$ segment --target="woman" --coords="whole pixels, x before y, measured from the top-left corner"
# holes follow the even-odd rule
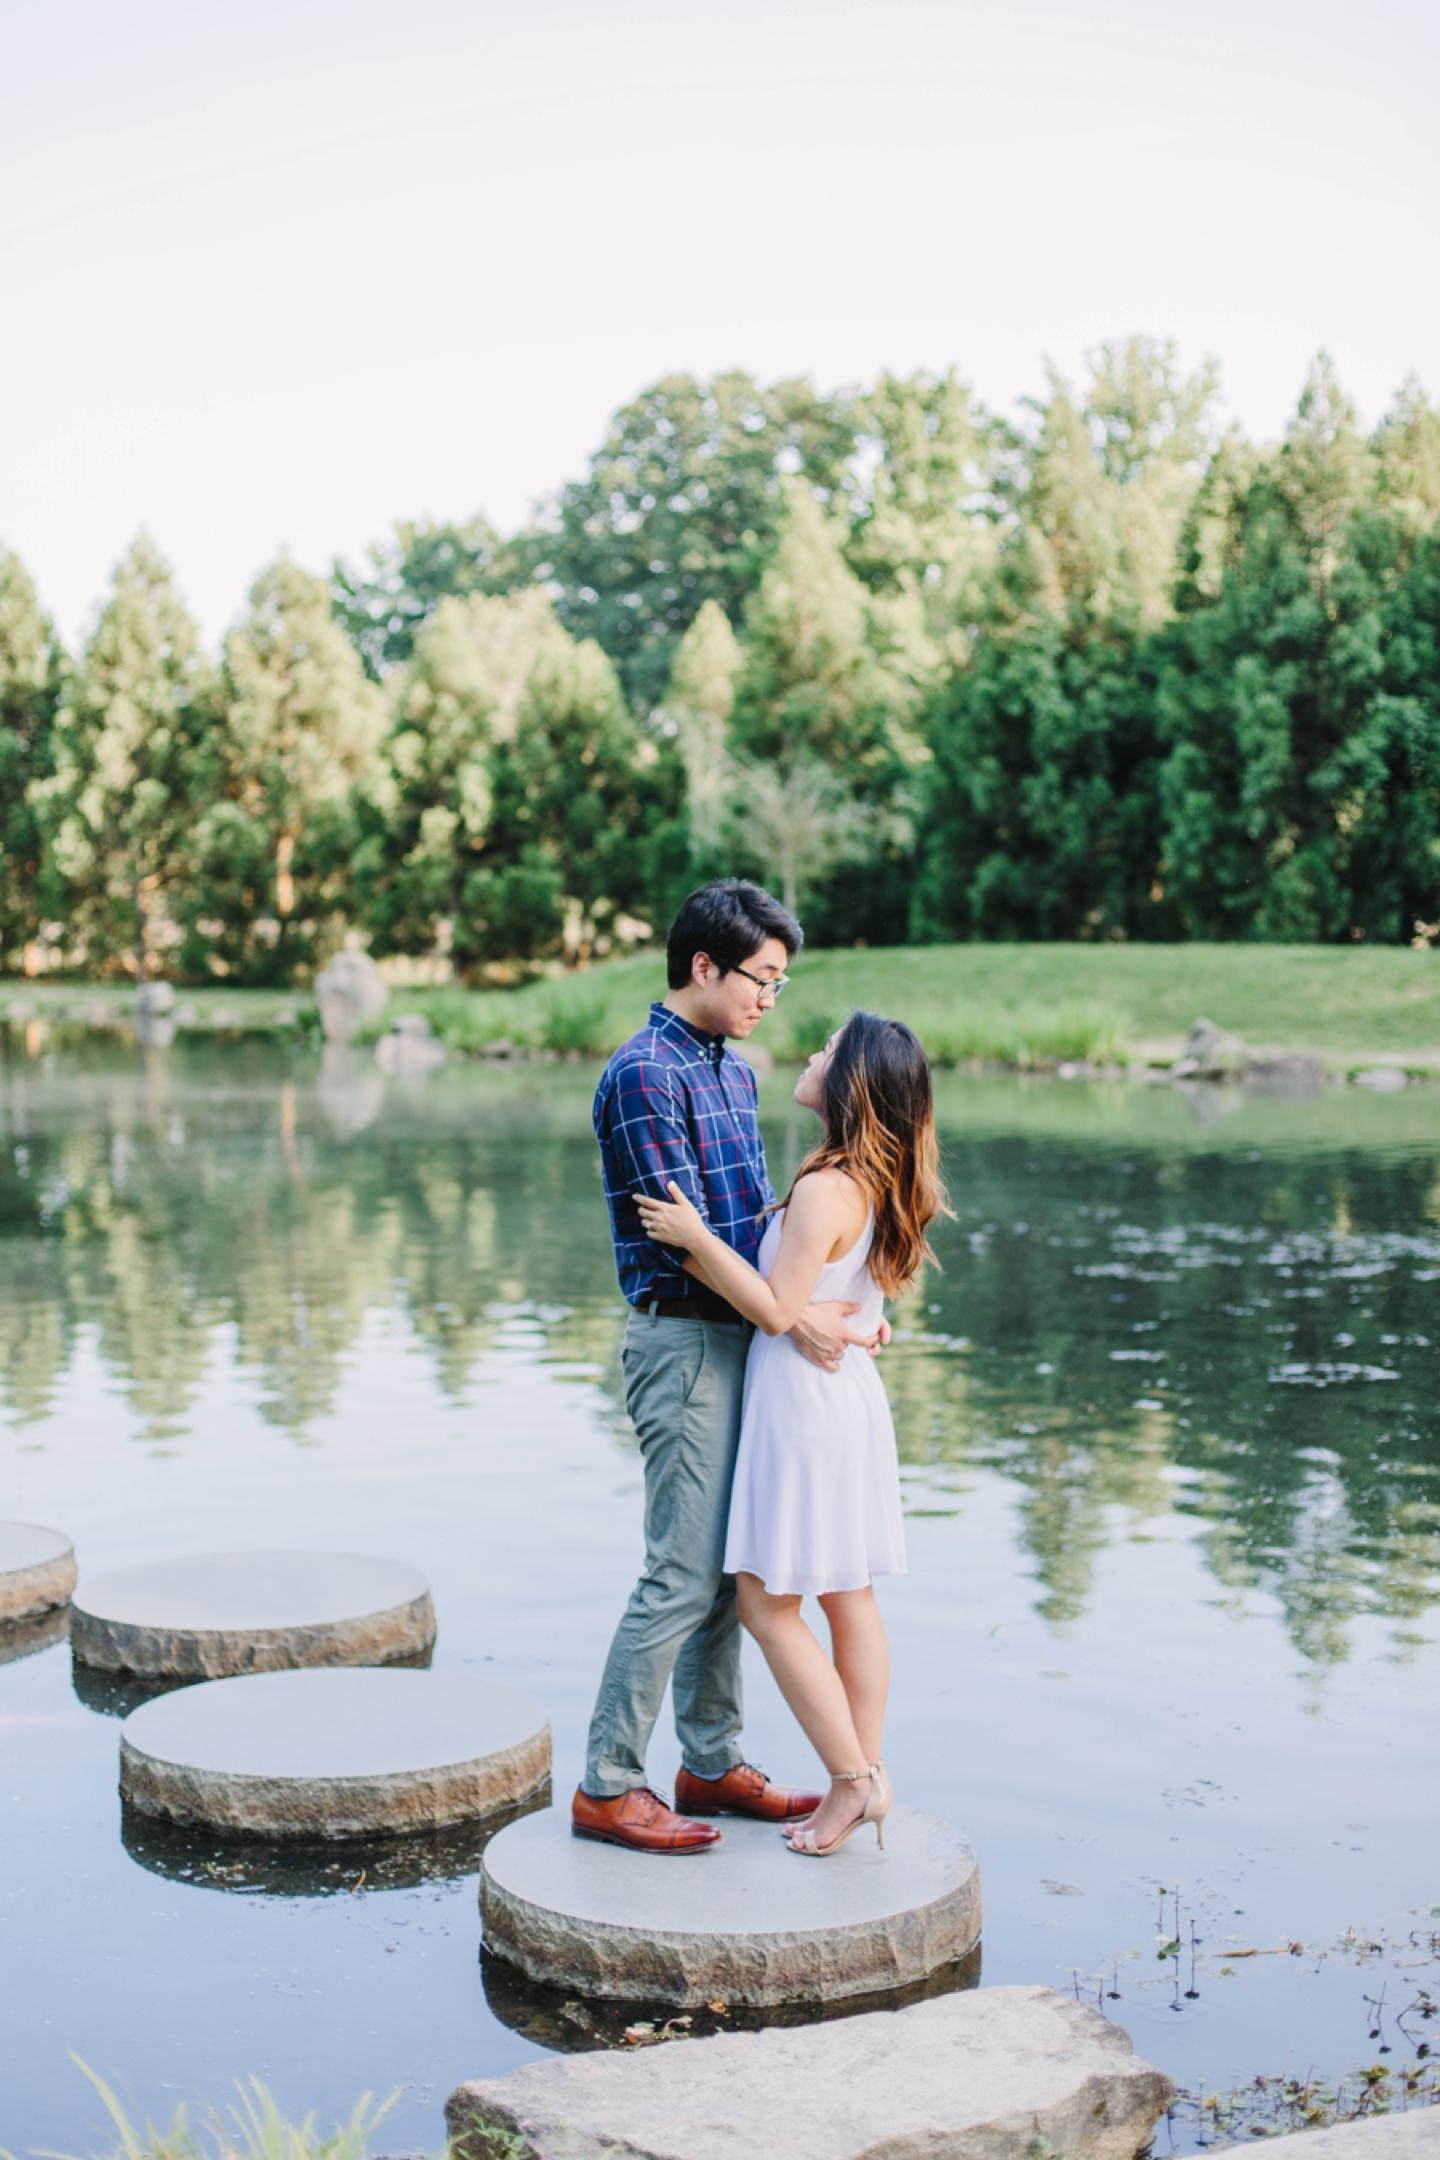
[[[908,1289],[929,1253],[925,1230],[946,1204],[938,1173],[929,1067],[916,1036],[904,1025],[860,1011],[811,1060],[793,1092],[824,1120],[824,1138],[802,1165],[787,1201],[771,1221],[753,1268],[713,1233],[673,1183],[669,1202],[636,1196],[648,1235],[687,1251],[686,1267],[757,1325],[749,1359],[724,1568],[736,1576],[739,1618],[760,1645],[784,1696],[832,1776],[830,1790],[816,1814],[786,1829],[792,1851],[818,1857],[836,1853],[861,1823],[875,1822],[880,1843],[892,1797],[882,1760],[882,1730],[889,1675],[888,1646],[871,1585],[873,1575],[905,1572],[896,1443],[879,1370],[862,1346],[849,1347],[838,1375],[820,1371],[796,1351],[786,1332],[811,1300],[854,1300],[857,1333],[878,1325],[883,1297]],[[817,1595],[830,1627],[829,1657],[800,1615],[803,1595]]]

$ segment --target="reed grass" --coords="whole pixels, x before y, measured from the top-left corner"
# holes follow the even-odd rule
[[[99,2095],[113,2123],[117,2141],[103,2154],[92,2152],[85,2160],[367,2160],[372,2136],[392,2106],[394,2097],[376,2105],[368,2093],[358,2100],[347,2123],[335,2126],[327,2135],[317,2129],[313,2113],[298,2123],[286,2120],[269,2090],[257,2079],[237,2084],[238,2104],[209,2112],[202,2126],[192,2127],[182,2104],[167,2129],[135,2126],[111,2086],[72,2051],[71,2058]],[[80,2156],[52,2153],[41,2154],[40,2160],[80,2160]],[[14,2160],[14,2156],[4,2152],[0,2160]]]

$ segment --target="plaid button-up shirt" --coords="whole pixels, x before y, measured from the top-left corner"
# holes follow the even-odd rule
[[[664,1198],[673,1178],[720,1238],[753,1263],[764,1231],[763,1211],[774,1201],[758,1126],[756,1081],[750,1066],[725,1048],[724,1039],[706,1034],[659,1002],[652,1005],[648,1024],[621,1046],[606,1066],[595,1097],[594,1117],[621,1289],[628,1303],[641,1308],[652,1299],[704,1294],[696,1279],[683,1271],[684,1253],[654,1244],[643,1231],[633,1196],[637,1191]]]

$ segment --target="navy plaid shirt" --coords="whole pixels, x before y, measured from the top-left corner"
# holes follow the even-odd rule
[[[659,1002],[652,1005],[648,1024],[621,1046],[608,1063],[595,1096],[594,1117],[621,1289],[629,1305],[642,1307],[652,1299],[704,1294],[703,1286],[683,1271],[684,1253],[654,1244],[645,1234],[632,1195],[640,1191],[663,1199],[672,1178],[722,1239],[751,1263],[755,1260],[764,1230],[763,1211],[774,1201],[758,1126],[756,1081],[750,1066],[725,1048],[723,1038],[708,1035]]]

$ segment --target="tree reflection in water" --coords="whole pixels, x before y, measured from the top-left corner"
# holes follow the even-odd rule
[[[1174,1510],[1199,1522],[1208,1566],[1226,1595],[1264,1586],[1280,1600],[1293,1641],[1314,1661],[1343,1659],[1353,1617],[1382,1614],[1402,1656],[1435,1593],[1440,1562],[1440,1450],[1429,1405],[1435,1280],[1440,1279],[1440,1089],[1380,1101],[1332,1089],[1316,1100],[1131,1088],[941,1079],[938,1108],[956,1217],[935,1237],[942,1264],[903,1305],[886,1367],[914,1512],[962,1508],[967,1465],[1000,1471],[1012,1484],[1041,1615],[1061,1629],[1084,1609],[1098,1555]],[[134,1437],[158,1451],[183,1447],[205,1379],[228,1358],[266,1421],[306,1445],[372,1328],[399,1328],[431,1360],[442,1394],[459,1401],[485,1357],[514,1348],[611,1391],[621,1323],[589,1122],[591,1068],[448,1068],[422,1085],[382,1085],[367,1057],[241,1040],[136,1052],[79,1032],[32,1059],[14,1029],[0,1077],[0,1394],[11,1423],[42,1438],[65,1377],[87,1345],[129,1407]],[[805,1143],[781,1075],[765,1089],[771,1157],[780,1174]]]

